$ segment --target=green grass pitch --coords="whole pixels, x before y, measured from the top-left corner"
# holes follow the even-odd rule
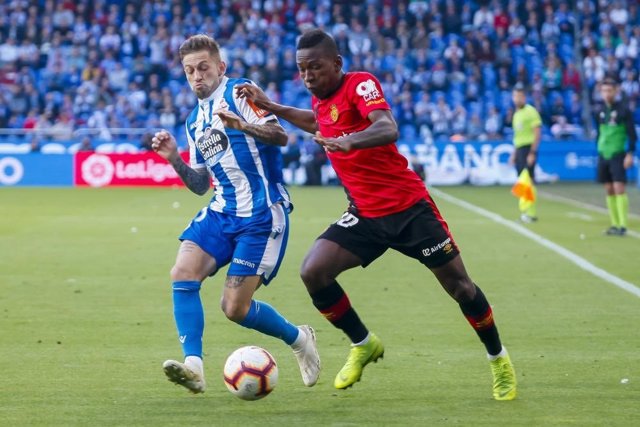
[[[640,299],[582,270],[556,254],[501,225],[436,198],[456,238],[471,276],[484,290],[492,304],[501,335],[515,362],[519,383],[519,398],[509,403],[491,400],[490,371],[482,346],[452,300],[440,288],[430,273],[416,262],[391,251],[367,269],[351,270],[339,278],[366,324],[381,337],[386,346],[385,360],[367,367],[361,382],[347,391],[333,390],[332,379],[347,355],[348,341],[315,311],[298,277],[299,263],[315,237],[346,208],[345,196],[339,188],[291,188],[295,206],[288,252],[278,278],[269,287],[258,290],[257,297],[271,303],[293,322],[315,326],[324,369],[315,388],[304,388],[291,350],[279,341],[229,323],[218,308],[224,272],[206,281],[202,292],[206,312],[205,361],[208,391],[196,397],[166,381],[160,366],[166,358],[181,358],[173,322],[169,274],[178,244],[176,236],[207,200],[180,189],[0,189],[0,425],[174,426],[181,425],[311,425],[334,426],[366,425],[493,426],[628,426],[640,423]],[[636,237],[615,238],[601,235],[608,222],[606,214],[543,197],[539,208],[540,222],[526,227],[623,279],[640,286],[640,240]],[[246,403],[229,394],[221,380],[225,357],[235,348],[250,344],[264,346],[277,358],[281,380],[273,393],[264,400]],[[505,187],[456,187],[441,190],[510,219],[516,219],[516,201]],[[545,186],[542,191],[600,204],[602,188],[590,184]],[[637,188],[633,188],[631,206],[637,215],[640,205]],[[638,216],[632,216],[630,229],[640,230]]]

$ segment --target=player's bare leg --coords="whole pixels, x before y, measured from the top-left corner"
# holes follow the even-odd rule
[[[481,289],[475,285],[467,273],[460,255],[443,266],[431,270],[445,290],[458,302],[463,313],[485,346],[490,363],[493,377],[493,395],[496,400],[513,400],[516,396],[516,378],[514,369],[506,349],[502,346],[491,308]]]
[[[253,295],[262,282],[262,276],[227,276],[221,302],[221,307],[227,318],[243,326],[280,339],[291,346],[299,366],[304,385],[311,387],[316,384],[320,373],[320,359],[317,349],[315,333],[313,329],[307,325],[296,327],[288,321],[270,305],[264,302],[253,299]]]
[[[335,278],[342,272],[362,264],[361,259],[336,243],[325,239],[317,239],[307,255],[301,267],[301,277],[312,299],[314,306],[336,327],[342,330],[352,340],[352,346],[346,363],[337,375],[334,381],[334,386],[339,389],[346,389],[361,379],[363,368],[369,363],[383,357],[384,347],[380,339],[366,328],[351,305],[348,297]]]

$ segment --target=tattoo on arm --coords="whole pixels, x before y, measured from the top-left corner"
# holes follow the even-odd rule
[[[276,122],[268,122],[262,125],[246,123],[244,127],[243,132],[265,143],[275,145],[286,145],[287,139],[286,133],[282,126]]]
[[[171,164],[186,186],[193,192],[199,195],[204,195],[210,187],[210,178],[208,173],[204,167],[201,172],[200,170],[195,170],[188,165],[178,156],[177,158],[172,160]]]

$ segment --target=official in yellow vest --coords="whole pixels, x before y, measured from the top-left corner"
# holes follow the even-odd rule
[[[531,181],[531,191],[532,197],[523,198],[519,198],[520,220],[528,224],[537,220],[536,204],[537,194],[535,186],[535,167],[537,160],[541,136],[541,131],[542,121],[539,112],[531,105],[526,103],[526,93],[523,85],[519,83],[514,88],[512,94],[512,100],[516,109],[512,119],[513,137],[513,141],[515,149],[510,158],[510,163],[515,165],[518,176],[521,179],[523,172],[526,168]]]

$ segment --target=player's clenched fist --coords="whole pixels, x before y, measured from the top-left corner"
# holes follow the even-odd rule
[[[172,157],[178,156],[177,145],[175,138],[170,133],[165,130],[161,130],[154,135],[151,146],[154,151],[162,157],[170,161]]]
[[[313,138],[315,142],[323,146],[327,151],[334,152],[338,151],[343,152],[347,152],[351,150],[351,145],[346,137],[340,138],[329,138],[322,136],[320,132],[316,132]]]

